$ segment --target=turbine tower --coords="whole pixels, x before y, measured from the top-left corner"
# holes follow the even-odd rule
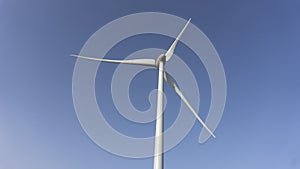
[[[164,122],[163,108],[164,102],[163,90],[164,86],[164,78],[171,87],[172,87],[179,96],[192,112],[197,119],[202,125],[210,134],[212,136],[215,138],[217,137],[214,134],[206,125],[193,108],[179,89],[178,87],[172,79],[170,75],[165,71],[164,67],[166,63],[170,60],[173,55],[176,46],[187,27],[191,20],[189,19],[170,47],[166,53],[159,56],[156,60],[152,59],[139,59],[123,60],[119,60],[103,59],[94,57],[84,56],[72,54],[70,55],[78,58],[97,61],[124,64],[138,65],[154,67],[158,70],[158,85],[157,102],[156,123],[155,134],[154,157],[154,162],[153,169],[163,169],[163,160],[164,152],[163,154],[164,144],[163,132]]]

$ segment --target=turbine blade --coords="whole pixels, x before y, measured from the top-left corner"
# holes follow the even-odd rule
[[[150,66],[154,67],[156,66],[155,64],[155,60],[153,59],[139,59],[123,60],[115,60],[107,59],[97,58],[85,56],[78,55],[72,54],[69,56],[73,56],[75,57],[89,60],[105,62],[117,63],[124,64],[141,65],[146,66]]]
[[[171,58],[173,54],[177,44],[183,34],[183,33],[187,27],[191,20],[191,18],[190,18],[181,31],[178,35],[174,42],[173,43],[170,47],[165,55],[166,57],[166,61],[167,61]]]
[[[203,121],[198,115],[191,105],[190,104],[182,93],[177,86],[173,80],[172,80],[170,75],[166,72],[164,72],[164,77],[165,79],[168,83],[175,91],[180,97],[192,112],[197,119],[202,125],[210,134],[211,135],[215,138],[217,137],[214,134]]]

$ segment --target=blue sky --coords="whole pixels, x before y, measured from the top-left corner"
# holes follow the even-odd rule
[[[90,168],[152,168],[153,158],[129,159],[113,155],[100,148],[90,140],[81,127],[77,119],[72,100],[72,77],[75,59],[67,56],[71,53],[78,53],[85,42],[92,34],[107,23],[122,16],[138,12],[163,12],[173,14],[183,18],[193,18],[192,22],[204,32],[215,46],[223,63],[227,80],[227,101],[222,121],[216,131],[217,140],[210,140],[204,144],[198,144],[199,133],[202,127],[196,123],[188,136],[172,150],[165,154],[165,168],[182,168],[186,166],[190,168],[234,169],[271,168],[275,169],[290,168],[300,168],[300,137],[298,129],[300,128],[300,77],[299,73],[300,57],[300,21],[300,2],[295,0],[275,1],[268,0],[242,1],[235,0],[223,1],[191,1],[155,1],[135,0],[89,1],[77,0],[73,1],[15,0],[0,0],[0,115],[0,169],[69,168],[75,169]],[[128,39],[128,48],[118,47],[110,54],[127,53],[146,47],[168,48],[171,38],[154,36],[146,37],[147,41],[140,37]],[[106,119],[114,125],[117,130],[137,136],[151,136],[154,125],[145,126],[140,129],[136,129],[122,119],[107,114]],[[204,112],[209,106],[209,84],[204,68],[191,61],[189,65],[201,75],[197,80],[201,84],[201,108]],[[134,104],[141,109],[147,108],[147,104],[142,104],[142,100],[147,96],[141,87],[146,79],[140,76],[135,79],[132,87],[139,91],[137,95],[131,94],[132,102],[141,104]],[[106,65],[107,76],[97,75],[97,84],[109,83],[109,75],[114,69]],[[108,97],[105,107],[106,111],[114,109],[108,93],[103,94]],[[175,119],[175,115],[168,114],[167,126]],[[183,53],[188,50],[181,44],[176,52]],[[155,81],[144,88],[148,91],[155,87]],[[155,77],[155,71],[147,71],[149,77]],[[170,89],[166,87],[167,95],[174,95]],[[179,103],[179,99],[175,97],[169,102]],[[157,40],[161,40],[156,46],[152,46]]]

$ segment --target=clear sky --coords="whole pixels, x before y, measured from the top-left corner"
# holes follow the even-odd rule
[[[82,129],[75,113],[72,98],[72,76],[75,63],[75,59],[67,56],[71,53],[78,53],[87,39],[96,31],[107,23],[122,16],[138,12],[163,12],[173,14],[183,18],[192,18],[192,22],[204,32],[215,46],[223,63],[227,80],[227,100],[223,118],[216,131],[217,140],[211,139],[204,144],[198,144],[198,137],[202,126],[196,123],[187,137],[173,149],[165,154],[165,168],[179,169],[184,167],[193,168],[228,169],[293,169],[300,168],[300,86],[299,66],[300,62],[300,0],[257,0],[249,1],[231,0],[225,1],[169,0],[131,0],[89,1],[77,0],[71,1],[51,0],[0,0],[0,160],[0,169],[62,169],[131,168],[152,168],[153,158],[131,159],[113,155],[94,144]],[[128,39],[128,49],[125,40],[109,54],[126,54],[148,47],[168,48],[171,38],[153,35],[145,38],[139,37]],[[135,136],[153,136],[154,123],[141,127],[137,124],[128,124],[114,111],[113,114],[106,114],[107,121],[111,122],[117,130]],[[192,61],[186,61],[193,68],[200,71],[198,81],[201,85],[201,108],[204,112],[208,109],[210,101],[208,80],[204,70]],[[147,78],[138,76],[132,85],[138,92],[131,91],[132,103],[140,109],[146,109],[148,96],[142,87]],[[115,67],[103,66],[108,75],[97,75],[97,85],[109,84],[109,75]],[[99,100],[106,105],[104,110],[115,110],[108,92],[104,93]],[[177,115],[166,112],[168,119],[165,124],[170,125]],[[180,103],[178,97],[169,97],[168,103]],[[145,91],[149,91],[157,85],[154,81],[147,86]],[[178,54],[188,50],[180,43]],[[146,72],[151,78],[156,77],[155,70]],[[167,95],[175,96],[170,89],[166,87]],[[161,41],[154,46],[156,40]],[[99,87],[96,92],[101,92]]]

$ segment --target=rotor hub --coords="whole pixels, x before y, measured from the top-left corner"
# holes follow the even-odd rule
[[[158,69],[159,65],[159,62],[162,61],[163,61],[164,64],[166,62],[166,58],[165,54],[162,54],[156,59],[155,64]]]

